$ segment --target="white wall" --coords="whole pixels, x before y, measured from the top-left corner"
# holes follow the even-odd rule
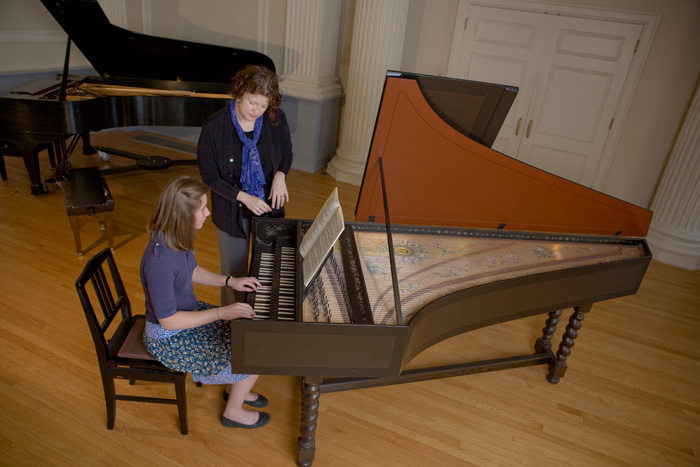
[[[697,88],[700,75],[700,54],[697,49],[700,42],[700,3],[696,0],[641,0],[637,1],[615,1],[614,4],[628,4],[631,8],[661,11],[663,15],[631,105],[629,115],[620,138],[603,191],[607,193],[646,207],[650,205],[683,120]]]
[[[410,0],[402,60],[402,71],[408,71],[440,76],[446,76],[454,23],[458,7],[458,0]]]
[[[286,0],[249,0],[245,1],[217,0],[124,0],[127,13],[127,29],[156,36],[202,43],[253,50],[264,53],[272,59],[279,71],[283,65],[284,55]],[[147,25],[143,25],[143,16],[147,16]]]
[[[50,14],[38,0],[0,0],[0,77],[16,74],[26,74],[58,71],[62,70],[66,49],[66,34]],[[71,53],[71,63],[77,68],[91,67],[88,61],[73,47]]]
[[[649,206],[678,132],[700,78],[700,54],[696,51],[700,40],[700,0],[560,0],[560,3],[597,6],[625,10],[659,12],[662,16],[631,104],[628,118],[622,130],[603,191],[609,194],[645,207]],[[144,5],[149,6],[151,34],[181,39],[263,51],[273,59],[279,71],[283,71],[286,0],[125,0],[128,28],[142,33],[141,11]],[[0,0],[0,90],[3,79],[30,71],[61,70],[65,49],[65,36],[41,3],[35,0]],[[459,0],[410,0],[401,71],[440,75],[446,74],[454,23]],[[344,21],[340,31],[342,46],[339,68],[341,84],[345,84],[347,69],[342,60],[350,54],[354,0],[345,0]],[[80,66],[80,55],[74,52],[72,64]]]

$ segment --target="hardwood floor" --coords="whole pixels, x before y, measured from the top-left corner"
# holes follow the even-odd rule
[[[619,466],[700,465],[700,271],[691,272],[653,261],[638,294],[597,304],[586,317],[569,361],[568,373],[557,386],[545,381],[546,368],[539,366],[394,386],[321,395],[314,466],[505,466],[526,465]],[[181,436],[174,406],[118,402],[115,430],[107,430],[103,393],[93,347],[74,286],[86,260],[107,245],[94,218],[84,218],[80,231],[86,258],[78,259],[61,193],[53,185],[47,195],[33,197],[21,158],[5,157],[9,180],[0,185],[0,465],[266,465],[295,465],[299,418],[299,378],[262,375],[256,388],[270,399],[271,424],[259,430],[224,429],[220,424],[222,387],[197,387],[188,379],[189,436]],[[138,276],[138,264],[147,240],[145,225],[157,192],[173,177],[184,173],[198,177],[196,166],[175,166],[166,170],[133,172],[106,177],[115,199],[114,226],[115,256],[136,310],[142,309],[143,295]],[[426,350],[411,363],[416,367],[528,353],[544,325],[544,315],[501,324],[455,337]],[[336,183],[329,175],[293,171],[289,178],[288,217],[312,218],[337,184],[347,221],[352,220],[358,187]],[[129,133],[114,131],[95,135],[93,142],[147,154],[167,154],[163,149],[134,141]],[[214,227],[208,221],[198,237],[197,259],[205,267],[218,270],[218,251]],[[93,156],[73,155],[74,167],[124,165],[132,162],[115,156],[108,164]],[[134,391],[170,395],[172,387],[156,384],[139,384]],[[200,299],[218,303],[218,289],[197,288]],[[45,156],[42,160],[42,176],[52,176]],[[166,152],[172,158],[192,157],[183,153]]]

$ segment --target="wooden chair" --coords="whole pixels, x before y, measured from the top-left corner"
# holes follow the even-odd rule
[[[143,334],[146,320],[144,315],[132,315],[131,306],[110,248],[106,248],[88,261],[76,283],[76,287],[90,330],[95,346],[103,384],[107,411],[107,428],[111,430],[114,426],[117,400],[173,404],[178,405],[181,433],[188,434],[187,409],[185,383],[186,373],[178,372],[167,368],[153,358],[147,351],[143,343]],[[132,385],[136,381],[153,381],[173,383],[175,387],[176,399],[170,399],[116,394],[115,379],[128,379]]]
[[[83,253],[80,240],[79,221],[80,216],[95,216],[101,222],[101,227],[106,233],[109,247],[113,248],[112,221],[112,213],[114,209],[114,200],[104,178],[100,176],[99,169],[95,167],[72,169],[68,183],[62,180],[59,184],[63,192],[65,205],[73,233],[77,252],[80,257]]]

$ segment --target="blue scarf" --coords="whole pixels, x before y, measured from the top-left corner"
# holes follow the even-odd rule
[[[248,138],[238,122],[235,110],[235,105],[236,99],[232,99],[230,106],[230,110],[231,118],[239,138],[243,145],[242,154],[242,168],[240,181],[244,192],[260,198],[264,200],[265,196],[263,186],[266,184],[258,150],[257,145],[261,132],[263,120],[262,115],[256,119],[252,139]]]

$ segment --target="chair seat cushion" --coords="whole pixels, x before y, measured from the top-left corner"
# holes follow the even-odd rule
[[[146,321],[145,316],[141,315],[142,316],[134,316],[132,326],[118,353],[118,357],[123,358],[146,360],[155,360],[151,354],[147,351],[143,342],[143,337]]]

